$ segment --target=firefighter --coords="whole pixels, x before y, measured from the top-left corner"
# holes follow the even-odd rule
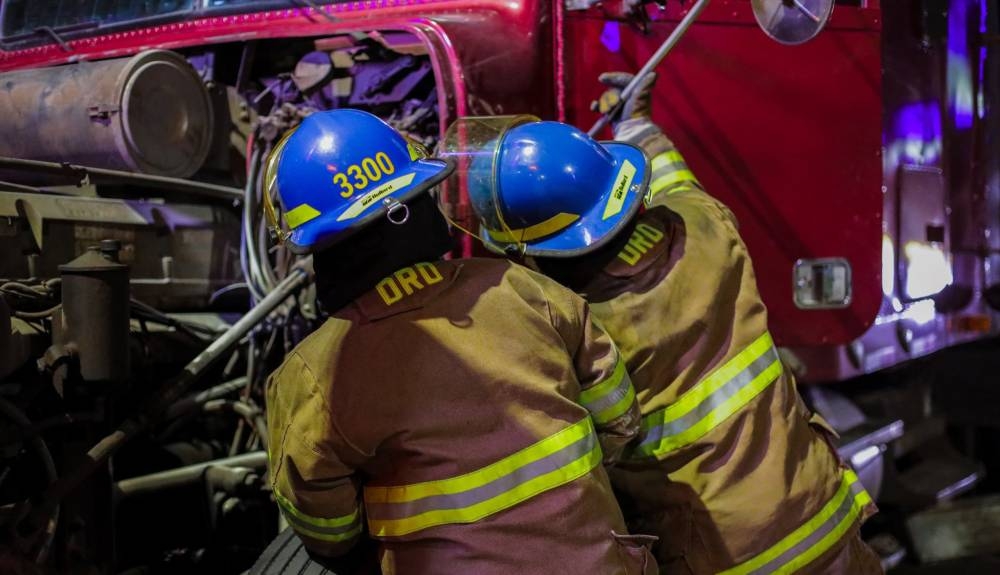
[[[492,250],[529,258],[532,265],[583,295],[621,350],[636,387],[643,415],[642,433],[626,462],[610,471],[631,529],[660,536],[654,549],[662,573],[881,573],[880,562],[858,537],[859,525],[876,510],[855,474],[842,463],[831,445],[831,430],[804,406],[768,332],[766,311],[759,295],[750,259],[730,209],[706,193],[668,138],[650,120],[649,93],[654,79],[651,75],[624,105],[613,143],[598,144],[576,128],[553,122],[525,123],[493,136],[488,149],[454,136],[446,141],[446,158],[491,158],[469,162],[469,193],[481,221],[482,239]],[[601,100],[611,104],[632,76],[615,72],[600,77],[611,89]]]
[[[313,255],[319,298],[332,317],[293,350],[269,379],[267,391],[271,485],[281,512],[306,546],[318,558],[344,556],[366,533],[380,542],[381,569],[385,574],[455,574],[566,573],[652,574],[656,567],[644,536],[629,536],[601,463],[608,460],[638,433],[639,414],[634,392],[617,349],[576,294],[540,274],[502,260],[441,261],[451,244],[448,227],[429,191],[451,173],[452,164],[424,158],[415,146],[377,117],[354,109],[314,113],[276,146],[265,167],[265,184],[279,196],[287,231],[282,234],[292,252]]]

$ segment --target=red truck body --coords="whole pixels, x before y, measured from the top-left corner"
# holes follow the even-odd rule
[[[997,193],[991,186],[998,170],[988,151],[989,102],[983,101],[985,46],[980,42],[994,3],[952,1],[947,14],[929,14],[919,6],[885,6],[876,1],[837,4],[826,30],[802,46],[776,44],[757,27],[749,0],[719,0],[711,4],[660,67],[653,116],[675,142],[708,190],[733,208],[750,251],[776,340],[803,360],[805,381],[837,381],[894,365],[956,343],[991,334],[993,314],[979,295],[995,281],[990,265],[998,234]],[[265,39],[326,36],[354,31],[406,31],[416,36],[429,50],[437,83],[441,133],[455,117],[526,112],[588,128],[597,117],[589,105],[601,92],[597,74],[611,70],[637,71],[691,7],[671,2],[663,9],[645,5],[646,21],[607,18],[608,5],[576,10],[544,0],[377,0],[323,5],[330,20],[311,8],[269,9],[251,5],[225,13],[203,10],[158,23],[69,35],[65,47],[51,41],[5,44],[0,56],[0,72],[127,55],[152,47],[172,49]],[[795,304],[795,264],[828,258],[846,261],[852,271],[850,304],[836,309],[804,309]],[[457,216],[470,223],[468,200],[459,194],[453,199]],[[463,250],[470,254],[474,245],[467,237]]]

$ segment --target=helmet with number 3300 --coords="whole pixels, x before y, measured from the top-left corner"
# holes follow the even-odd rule
[[[305,254],[336,244],[384,215],[390,216],[407,201],[429,190],[446,178],[454,169],[453,163],[430,159],[414,144],[376,116],[359,110],[342,109],[315,113],[309,116],[296,128],[288,132],[273,149],[266,162],[264,177],[267,195],[275,192],[279,198],[288,232],[283,235],[294,253]]]

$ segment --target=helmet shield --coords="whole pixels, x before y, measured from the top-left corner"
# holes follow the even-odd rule
[[[505,225],[499,201],[499,160],[505,134],[516,126],[539,121],[537,117],[528,115],[468,117],[457,119],[449,128],[440,146],[440,157],[453,159],[457,167],[452,176],[452,183],[467,190],[475,210],[491,229],[502,229]]]

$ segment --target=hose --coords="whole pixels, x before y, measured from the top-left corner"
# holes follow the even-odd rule
[[[42,438],[34,432],[33,425],[30,419],[19,409],[7,400],[0,398],[0,415],[4,415],[24,430],[30,437],[29,442],[41,461],[46,477],[47,485],[53,485],[58,479],[55,463],[50,451]],[[53,509],[45,528],[41,547],[35,557],[35,562],[40,564],[45,562],[55,536],[58,525],[59,508],[57,504]]]
[[[240,377],[215,386],[203,391],[189,395],[174,403],[167,411],[165,415],[165,419],[173,419],[186,413],[193,411],[199,407],[211,401],[219,399],[244,388],[247,382],[247,377]]]
[[[215,412],[228,410],[240,415],[251,426],[261,439],[266,450],[267,444],[267,437],[268,431],[263,412],[260,408],[241,401],[218,399],[207,402],[203,406],[203,410],[207,412]]]
[[[257,204],[256,202],[257,182],[262,152],[259,147],[255,147],[250,160],[246,185],[244,191],[244,201],[242,223],[241,246],[241,265],[254,301],[260,301],[270,290],[261,271],[255,235],[254,216]]]
[[[61,308],[61,303],[45,310],[34,312],[27,312],[15,310],[13,313],[14,317],[27,320],[48,319]]]
[[[184,322],[177,320],[154,308],[138,300],[132,299],[130,303],[131,307],[130,311],[131,315],[139,319],[171,327],[182,333],[203,344],[207,338],[211,338],[218,335],[217,331],[207,327],[193,323]]]

